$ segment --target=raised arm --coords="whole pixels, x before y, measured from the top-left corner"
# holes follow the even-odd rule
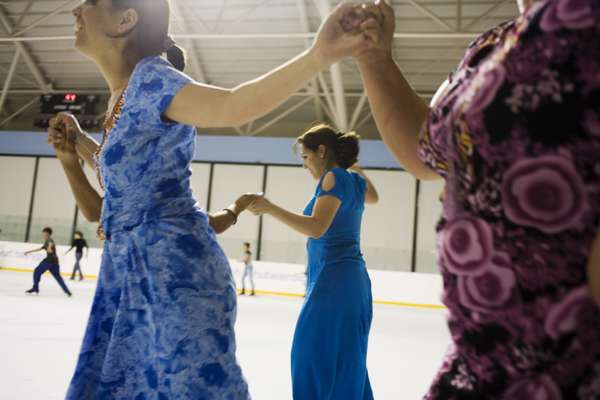
[[[85,174],[79,161],[79,157],[75,148],[75,140],[68,135],[67,127],[72,125],[75,119],[72,115],[66,114],[60,114],[51,120],[50,126],[48,132],[48,142],[52,144],[65,173],[78,207],[86,219],[91,222],[99,222],[102,205],[102,199],[90,183]]]
[[[417,150],[420,130],[429,113],[429,106],[412,88],[405,78],[392,56],[392,44],[395,25],[395,19],[393,9],[382,0],[380,0],[377,7],[383,16],[383,25],[381,26],[368,22],[372,29],[382,29],[376,48],[361,53],[357,60],[358,66],[374,117],[376,124],[384,142],[402,166],[410,173],[419,179],[436,179],[440,177],[419,158]]]
[[[238,126],[263,116],[280,105],[294,93],[300,89],[313,77],[329,65],[373,46],[374,42],[358,30],[350,30],[342,24],[344,17],[356,9],[354,5],[342,4],[335,9],[324,22],[319,31],[312,47],[288,62],[257,78],[230,89],[196,83],[187,85],[174,98],[165,112],[166,117],[180,123],[205,127],[223,127]]]
[[[24,254],[26,255],[37,252],[44,250],[44,247],[41,247],[39,248],[27,251]]]
[[[288,211],[283,208],[276,205],[265,198],[260,198],[251,204],[249,208],[256,215],[268,214],[293,229],[300,233],[313,238],[320,238],[329,228],[341,204],[340,200],[330,195],[326,195],[318,198],[313,209],[312,215],[306,216]],[[325,177],[323,181],[322,186],[325,191],[330,191],[335,185],[335,176],[330,172]]]

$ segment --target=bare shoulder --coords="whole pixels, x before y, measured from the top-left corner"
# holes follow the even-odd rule
[[[331,171],[329,171],[325,176],[323,179],[321,186],[324,191],[330,191],[335,187],[336,181],[335,174]]]

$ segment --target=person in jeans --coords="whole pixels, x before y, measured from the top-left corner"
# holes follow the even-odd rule
[[[73,270],[70,280],[74,280],[77,272],[79,272],[80,279],[78,280],[83,281],[84,277],[81,270],[80,261],[83,256],[83,249],[86,248],[86,259],[89,253],[89,248],[87,243],[83,236],[82,231],[76,231],[72,242],[71,247],[64,255],[68,254],[74,247],[76,249],[75,254],[76,259]]]
[[[33,275],[33,287],[25,292],[29,294],[35,293],[35,294],[39,293],[39,283],[43,274],[48,270],[56,280],[64,292],[71,298],[72,294],[66,285],[60,274],[59,260],[56,251],[56,246],[51,236],[53,232],[50,227],[45,227],[42,231],[44,242],[43,247],[25,252],[25,255],[44,250],[46,251],[47,255],[36,268]]]

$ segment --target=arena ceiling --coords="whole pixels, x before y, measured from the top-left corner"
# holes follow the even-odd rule
[[[260,75],[294,56],[309,46],[322,19],[340,1],[320,0],[172,0],[172,34],[188,52],[188,73],[199,81],[226,87],[231,87]],[[0,97],[0,130],[33,130],[33,121],[39,110],[40,94],[72,92],[83,94],[93,93],[106,97],[107,87],[95,65],[73,48],[74,20],[70,11],[81,1],[49,0],[0,0],[0,81],[4,82]],[[413,87],[424,97],[430,97],[438,86],[456,66],[469,42],[482,32],[504,21],[514,18],[517,13],[515,0],[392,0],[396,15],[395,56]],[[352,61],[345,61],[325,72],[271,114],[248,125],[220,130],[211,130],[206,133],[273,136],[293,136],[314,121],[327,120],[342,129],[355,129],[366,138],[376,138],[377,134],[356,67]]]

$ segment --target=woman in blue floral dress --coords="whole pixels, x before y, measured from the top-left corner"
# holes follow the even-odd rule
[[[100,222],[102,235],[106,238],[99,281],[77,367],[66,399],[248,399],[248,389],[235,356],[236,293],[228,261],[215,239],[215,231],[222,231],[232,224],[247,204],[249,198],[243,197],[229,208],[211,216],[200,210],[190,188],[190,163],[194,154],[195,126],[212,127],[236,126],[261,116],[278,106],[319,71],[335,61],[371,44],[367,37],[342,29],[338,17],[346,8],[339,7],[324,24],[313,46],[293,60],[262,77],[231,90],[196,83],[179,71],[184,67],[183,53],[168,36],[169,6],[167,0],[88,0],[73,11],[76,21],[76,47],[98,65],[112,93],[102,144],[98,144],[81,130],[73,116],[61,114],[51,121],[49,138],[64,169],[80,210],[88,220]],[[79,164],[80,158],[96,169],[105,193],[103,200],[89,183]],[[166,51],[169,61],[159,57]]]

